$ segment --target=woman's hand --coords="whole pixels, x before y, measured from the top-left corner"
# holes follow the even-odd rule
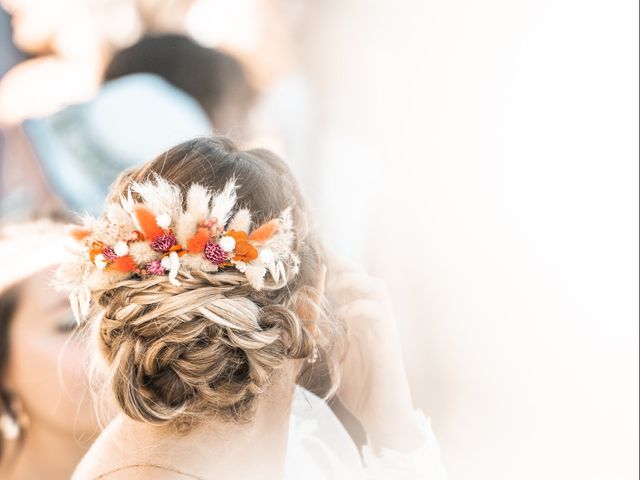
[[[383,282],[368,275],[360,268],[344,260],[327,265],[326,294],[336,305],[336,315],[346,323],[348,330],[348,347],[342,367],[342,378],[338,396],[343,403],[362,424],[375,448],[381,447],[406,450],[420,446],[423,440],[414,420],[412,401],[401,351],[398,333],[388,292]]]

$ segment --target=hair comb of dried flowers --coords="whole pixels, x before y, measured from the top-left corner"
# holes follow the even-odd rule
[[[235,179],[230,180],[222,191],[215,193],[198,184],[190,185],[184,203],[180,188],[157,176],[153,181],[133,184],[126,197],[107,205],[103,216],[98,219],[86,217],[82,226],[71,227],[69,232],[76,242],[73,260],[62,265],[58,273],[59,280],[78,301],[77,308],[84,312],[91,292],[130,278],[146,278],[150,276],[165,276],[174,286],[180,286],[179,272],[199,271],[212,274],[222,269],[233,269],[245,275],[248,282],[257,291],[265,286],[265,277],[269,274],[277,284],[284,280],[286,264],[298,269],[299,259],[291,250],[294,237],[290,208],[256,228],[251,229],[251,212],[245,208],[237,209],[232,217],[237,199]],[[136,193],[142,202],[133,201],[132,192]]]

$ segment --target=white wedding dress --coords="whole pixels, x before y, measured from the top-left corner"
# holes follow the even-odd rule
[[[415,413],[416,420],[424,435],[424,444],[414,451],[401,453],[391,450],[383,450],[380,456],[374,455],[370,448],[365,446],[361,455],[343,426],[325,402],[307,390],[297,386],[293,402],[284,480],[444,480],[446,476],[440,457],[438,444],[428,421],[420,411]]]

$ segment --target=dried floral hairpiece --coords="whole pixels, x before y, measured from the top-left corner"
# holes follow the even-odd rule
[[[165,276],[174,286],[181,286],[177,273],[196,271],[211,273],[224,269],[233,269],[244,274],[249,284],[258,291],[264,287],[265,278],[269,273],[276,283],[284,279],[286,264],[298,269],[299,259],[291,250],[294,236],[290,209],[252,230],[250,210],[240,207],[231,218],[237,199],[235,179],[230,180],[222,191],[215,194],[199,184],[192,184],[187,192],[185,209],[180,188],[157,176],[153,181],[133,184],[126,197],[108,205],[101,219],[85,218],[82,226],[73,226],[69,232],[77,242],[73,261],[62,265],[57,276],[78,301],[76,306],[85,314],[90,293],[129,278],[146,278],[150,276]],[[141,204],[134,201],[131,192],[137,193],[142,200]]]

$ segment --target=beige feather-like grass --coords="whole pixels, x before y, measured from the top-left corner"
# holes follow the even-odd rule
[[[136,229],[136,226],[133,222],[131,215],[118,203],[112,203],[106,206],[105,211],[104,242],[110,244],[114,244],[126,234]]]
[[[267,269],[262,262],[256,260],[246,265],[244,273],[250,285],[256,290],[261,290],[264,286],[264,277],[266,273]]]
[[[165,180],[161,177],[156,175],[153,180],[141,183],[133,182],[131,189],[142,197],[144,203],[155,215],[168,214],[175,221],[174,215],[182,209],[182,196],[179,188]]]
[[[294,238],[293,223],[291,209],[288,208],[282,212],[278,218],[278,229],[271,237],[264,242],[263,248],[267,248],[271,249],[276,260],[282,260],[287,256],[291,249]]]
[[[127,189],[127,194],[120,197],[120,203],[122,207],[129,215],[134,226],[136,230],[141,231],[141,227],[135,214],[135,203],[132,196],[130,189]]]
[[[86,285],[93,291],[107,289],[112,285],[131,277],[130,273],[121,272],[114,270],[102,270],[104,271],[95,270],[86,278]]]
[[[54,286],[62,291],[71,291],[79,287],[83,284],[84,280],[89,273],[88,268],[88,254],[80,253],[76,253],[76,257],[73,258],[73,260],[63,263],[57,268]]]
[[[135,227],[128,212],[121,205],[117,203],[109,203],[105,208],[105,217],[107,221],[113,224],[119,225],[122,229],[132,229]]]
[[[251,215],[249,209],[243,208],[238,210],[232,219],[229,223],[227,229],[230,230],[249,232],[251,225]]]
[[[186,254],[181,257],[181,265],[187,270],[198,271],[202,271],[208,273],[212,273],[218,271],[218,266],[214,264],[205,258],[200,254]]]
[[[250,211],[245,207],[235,211],[237,199],[237,187],[235,179],[229,180],[223,189],[215,195],[208,189],[196,183],[186,192],[184,210],[182,202],[183,196],[177,186],[158,177],[151,181],[132,185],[132,191],[139,195],[144,203],[135,203],[130,190],[117,204],[107,205],[104,216],[100,219],[85,217],[82,229],[91,232],[86,238],[78,238],[83,248],[76,253],[75,260],[65,265],[58,276],[67,289],[76,292],[76,311],[86,304],[87,291],[104,289],[131,276],[131,272],[120,272],[113,269],[98,270],[92,261],[89,252],[96,241],[112,247],[119,241],[128,241],[129,253],[136,265],[142,268],[154,260],[161,258],[162,254],[153,250],[148,241],[131,241],[136,237],[135,230],[145,232],[138,217],[143,209],[146,213],[143,226],[156,225],[158,215],[169,215],[178,242],[185,246],[203,220],[217,220],[220,228],[228,224],[227,228],[238,231],[250,232],[252,220]],[[294,239],[292,212],[287,208],[276,219],[266,223],[258,233],[253,232],[256,247],[261,251],[268,248],[274,256],[265,255],[250,262],[235,262],[237,271],[244,273],[250,285],[257,290],[264,289],[266,273],[270,273],[276,283],[286,282],[286,274],[298,268],[299,260],[291,250]],[[212,273],[218,271],[219,267],[206,259],[202,253],[186,253],[180,257],[172,252],[175,262],[168,279],[176,285],[177,263],[186,276],[191,270]]]
[[[210,214],[210,218],[216,218],[219,225],[223,227],[225,226],[234,207],[237,198],[236,183],[235,179],[230,179],[226,184],[223,190],[214,197]]]
[[[188,239],[195,234],[199,222],[208,218],[210,206],[211,194],[206,188],[198,184],[192,184],[188,191],[186,198],[186,209],[181,213],[176,221],[175,233],[179,243],[186,245]]]

